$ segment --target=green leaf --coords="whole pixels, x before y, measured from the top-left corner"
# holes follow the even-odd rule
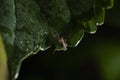
[[[94,13],[95,11],[95,17],[94,18],[96,25],[102,25],[104,23],[105,11],[105,10],[101,5],[100,1],[96,1],[95,4],[96,4],[95,7],[96,7]]]
[[[21,0],[23,1],[19,0],[17,0],[15,1],[16,11],[16,28],[15,35],[16,33],[15,44],[15,48],[13,56],[12,54],[13,60],[17,58],[17,60],[15,60],[15,62],[11,65],[12,67],[11,66],[13,72],[12,73],[13,77],[15,73],[20,73],[18,68],[23,60],[24,60],[26,56],[28,56],[32,54],[36,54],[39,50],[44,50],[48,47],[50,47],[46,45],[46,38],[49,32],[47,23],[46,22],[44,16],[35,0]],[[17,69],[18,69],[17,72],[14,71]],[[16,74],[15,79],[17,76]]]
[[[113,1],[111,0],[101,0],[103,1],[95,0],[45,0],[0,0],[0,17],[1,15],[0,22],[0,33],[2,36],[7,54],[8,59],[8,63],[10,72],[10,77],[11,75],[12,79],[16,79],[18,77],[20,66],[23,60],[32,55],[37,53],[40,49],[40,51],[44,51],[51,46],[53,46],[57,49],[54,50],[66,50],[68,45],[68,47],[76,47],[83,37],[85,31],[91,33],[95,33],[97,29],[96,25],[101,25],[104,21],[105,8],[109,8],[113,5]]]

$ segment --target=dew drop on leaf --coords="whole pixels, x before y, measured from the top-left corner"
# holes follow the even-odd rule
[[[19,74],[20,73],[16,73],[15,75],[15,79],[17,79]]]
[[[24,42],[20,41],[20,45],[21,44]]]
[[[28,47],[26,50],[27,51],[29,51]]]
[[[102,23],[96,23],[97,26],[100,26],[104,24],[104,22],[100,22]]]
[[[27,41],[27,43],[30,43],[30,41]]]

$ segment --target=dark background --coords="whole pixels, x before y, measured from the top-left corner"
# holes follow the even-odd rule
[[[38,54],[31,57],[25,60],[22,65],[19,78],[16,80],[120,80],[120,2],[119,0],[115,0],[115,5],[111,10],[107,10],[106,13],[105,24],[99,27],[96,33],[91,35],[91,34],[86,33],[83,39],[79,45],[77,47],[73,48],[68,48],[68,50],[66,51],[62,51],[53,53],[55,49],[51,48],[44,52],[39,52]]]

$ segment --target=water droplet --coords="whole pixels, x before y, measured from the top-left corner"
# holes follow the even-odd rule
[[[20,45],[21,44],[24,42],[20,41]]]
[[[76,42],[78,43],[75,44],[75,48],[80,42],[80,40]]]
[[[83,38],[83,34],[82,37],[76,42],[75,47],[78,46],[78,45],[82,39]]]
[[[17,79],[19,74],[20,73],[16,73],[15,75],[15,79]]]
[[[29,51],[28,47],[26,50],[27,51]]]
[[[40,47],[38,48],[42,51],[46,50],[44,48]]]
[[[104,24],[104,22],[100,22],[102,23],[96,23],[97,26],[100,26]]]
[[[91,31],[90,34],[92,34],[96,33],[96,31]]]
[[[28,44],[30,41],[27,41]]]
[[[39,46],[37,45],[34,49],[36,49],[34,50],[38,49]]]

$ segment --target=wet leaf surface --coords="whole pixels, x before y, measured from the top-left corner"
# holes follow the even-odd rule
[[[95,33],[97,29],[96,25],[100,25],[104,23],[104,19],[105,9],[113,6],[113,0],[83,0],[33,0],[0,0],[0,17],[1,15],[0,22],[0,34],[1,34],[4,41],[5,48],[7,53],[9,69],[10,70],[10,74],[12,78],[13,79],[17,78],[17,77],[19,73],[19,69],[22,61],[29,56],[36,54],[39,50],[44,51],[51,46],[55,46],[55,50],[66,50],[67,47],[76,47],[83,37],[85,31],[91,33]]]

